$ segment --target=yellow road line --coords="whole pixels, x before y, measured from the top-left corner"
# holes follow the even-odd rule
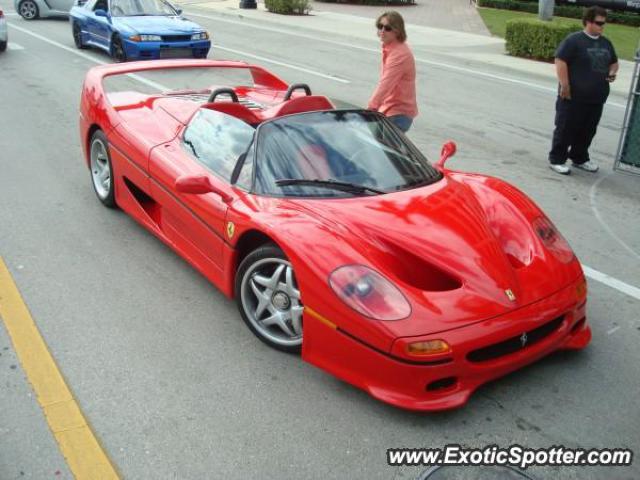
[[[36,395],[50,428],[71,471],[77,480],[97,480],[118,479],[119,475],[97,440],[66,383],[36,326],[1,256],[0,259],[0,316],[3,320],[22,366]]]

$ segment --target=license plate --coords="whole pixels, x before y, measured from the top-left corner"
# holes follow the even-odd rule
[[[192,48],[161,48],[159,53],[160,58],[176,58],[193,57]]]

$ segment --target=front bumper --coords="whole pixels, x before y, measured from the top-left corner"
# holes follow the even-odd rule
[[[133,42],[129,40],[124,40],[123,44],[128,60],[140,60],[170,58],[206,58],[211,46],[210,40],[191,41],[179,42]]]
[[[480,385],[518,369],[560,349],[583,349],[591,340],[591,331],[586,321],[586,300],[577,301],[576,288],[585,280],[581,280],[545,299],[495,318],[420,339],[444,339],[453,349],[447,362],[441,360],[430,364],[409,362],[374,349],[328,322],[306,312],[304,318],[303,359],[370,393],[373,397],[398,407],[421,411],[445,410],[462,406]],[[492,346],[500,346],[510,339],[519,338],[526,332],[540,332],[545,324],[554,327],[542,337],[519,349],[488,360],[473,361],[469,357],[478,359],[477,351]]]

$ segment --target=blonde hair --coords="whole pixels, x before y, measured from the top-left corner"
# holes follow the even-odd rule
[[[379,16],[376,21],[376,27],[384,17],[388,23],[396,34],[397,39],[401,42],[405,42],[407,38],[403,17],[396,11],[386,11]]]

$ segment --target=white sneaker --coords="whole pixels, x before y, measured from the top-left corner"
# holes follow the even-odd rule
[[[557,173],[561,174],[566,175],[570,174],[570,169],[567,165],[563,164],[550,164],[549,167],[554,171]]]
[[[586,162],[581,164],[579,164],[573,163],[573,167],[581,169],[593,173],[598,171],[599,169],[599,165],[593,161],[590,160]]]

